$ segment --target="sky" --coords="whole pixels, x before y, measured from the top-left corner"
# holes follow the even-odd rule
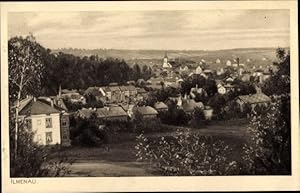
[[[20,36],[24,36],[32,33],[36,38],[44,47],[52,49],[65,48],[75,48],[96,49],[100,48],[113,49],[148,49],[171,50],[214,50],[238,48],[269,47],[289,47],[289,10],[259,10],[204,10],[144,11],[112,11],[90,12],[21,12],[9,13],[8,18],[8,31],[9,37]]]

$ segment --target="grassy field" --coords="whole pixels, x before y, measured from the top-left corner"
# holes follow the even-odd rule
[[[137,162],[136,159],[134,150],[135,142],[135,135],[123,133],[118,137],[122,139],[123,137],[127,140],[121,140],[119,143],[116,142],[107,146],[90,148],[86,147],[71,147],[62,151],[71,159],[75,162],[70,166],[71,172],[68,176],[81,176],[86,177],[91,176],[96,177],[109,176],[113,177],[120,176],[148,176],[159,175],[159,173],[152,168],[148,163]],[[247,143],[248,137],[246,130],[247,124],[245,121],[230,121],[228,122],[220,122],[212,123],[204,128],[200,129],[194,129],[179,127],[177,128],[181,130],[190,130],[191,133],[199,133],[202,135],[210,135],[225,141],[229,145],[233,148],[232,159],[240,159],[241,148],[244,143]],[[171,132],[145,134],[147,137],[152,138],[174,135],[175,131]]]

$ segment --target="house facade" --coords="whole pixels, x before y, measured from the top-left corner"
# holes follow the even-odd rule
[[[23,105],[20,105],[19,114],[19,120],[25,120],[34,134],[33,139],[37,144],[42,145],[52,145],[59,144],[63,146],[70,146],[69,119],[69,114],[63,109],[55,105],[54,105],[53,101],[49,101],[50,104],[45,101],[36,98],[32,98]]]

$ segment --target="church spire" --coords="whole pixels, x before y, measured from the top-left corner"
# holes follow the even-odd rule
[[[164,58],[168,58],[167,53],[166,51],[164,57]]]

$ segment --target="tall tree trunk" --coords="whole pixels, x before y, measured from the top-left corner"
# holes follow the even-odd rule
[[[15,116],[15,132],[14,149],[14,165],[16,164],[18,149],[18,138],[19,120],[18,122],[19,114],[19,110],[21,95],[23,84],[23,77],[24,77],[22,73],[21,78],[19,88],[17,99],[17,102]]]

